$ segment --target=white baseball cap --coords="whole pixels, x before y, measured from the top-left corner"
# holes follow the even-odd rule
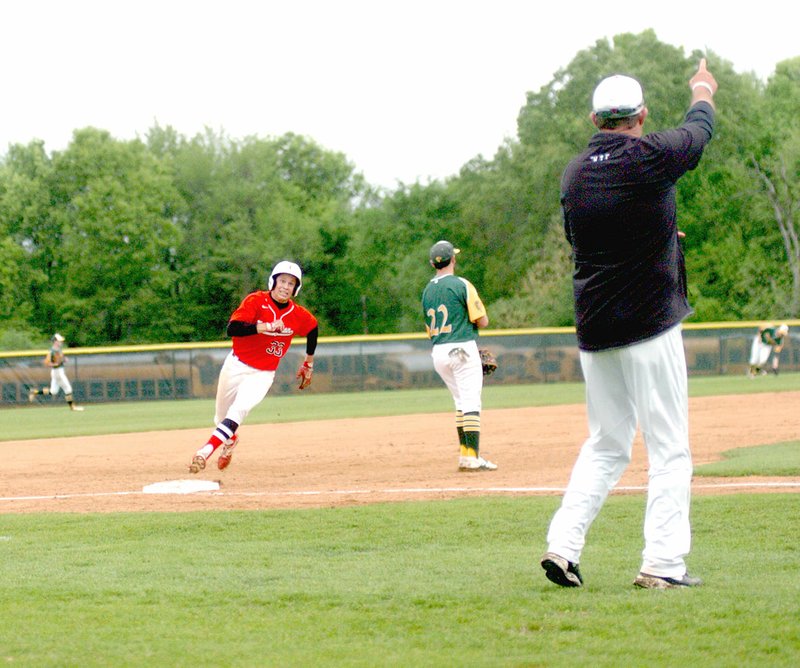
[[[53,337],[52,337],[54,341],[63,342],[65,341],[65,338],[59,333],[55,333]]]
[[[637,115],[644,109],[644,101],[642,87],[638,81],[628,76],[618,74],[603,79],[596,87],[593,96],[592,105],[593,111],[599,118],[623,118]]]

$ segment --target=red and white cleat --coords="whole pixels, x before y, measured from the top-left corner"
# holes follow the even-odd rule
[[[238,443],[239,439],[238,435],[234,434],[232,438],[224,443],[220,454],[218,458],[217,465],[219,470],[225,470],[229,465],[232,458],[233,450]]]

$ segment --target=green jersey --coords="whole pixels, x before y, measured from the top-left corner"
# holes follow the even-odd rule
[[[49,366],[52,368],[60,368],[64,366],[64,357],[62,348],[60,345],[57,347],[52,347],[48,353]]]
[[[765,327],[760,333],[762,343],[773,346],[779,346],[783,344],[784,335],[780,332],[778,327]]]
[[[449,274],[431,279],[423,291],[422,300],[423,313],[426,319],[426,330],[433,344],[452,343],[477,340],[478,336],[477,320],[486,315],[486,310],[474,286],[466,279]]]

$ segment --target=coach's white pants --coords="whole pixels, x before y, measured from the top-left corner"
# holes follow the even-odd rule
[[[274,381],[275,371],[265,371],[254,368],[242,362],[231,352],[226,358],[219,376],[216,399],[214,423],[218,424],[222,419],[227,418],[241,425],[250,411],[264,399]]]
[[[684,558],[690,550],[691,536],[689,514],[692,465],[688,435],[688,404],[687,371],[680,327],[676,327],[663,334],[644,342],[608,351],[579,353],[586,386],[589,437],[582,446],[560,508],[552,519],[548,534],[549,549],[575,563],[579,563],[587,532],[610,491],[617,483],[630,461],[632,445],[638,422],[647,450],[649,461],[649,484],[644,526],[645,543],[641,572],[664,577],[681,577],[686,571]]]
[[[464,413],[480,412],[483,374],[477,343],[473,341],[464,342],[439,344],[433,346],[432,353],[432,358],[435,369],[450,391],[454,401],[456,409]],[[458,350],[462,350],[464,354],[457,354]]]

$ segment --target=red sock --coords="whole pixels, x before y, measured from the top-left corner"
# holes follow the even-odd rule
[[[209,439],[207,443],[211,445],[212,445],[212,453],[222,444],[222,440],[217,436],[216,435],[212,435]]]

